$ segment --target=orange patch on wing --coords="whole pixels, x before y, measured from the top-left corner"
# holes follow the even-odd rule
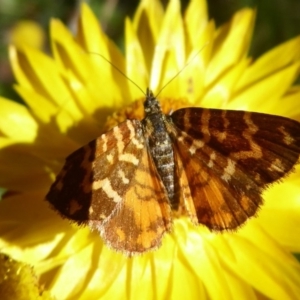
[[[130,186],[123,197],[123,201],[115,208],[114,212],[103,224],[100,231],[104,240],[113,248],[131,255],[144,252],[159,247],[163,234],[171,230],[171,210],[166,193],[165,189],[157,173],[147,150],[145,149],[143,153],[134,178]]]

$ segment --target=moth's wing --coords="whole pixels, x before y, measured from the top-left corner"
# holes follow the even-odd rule
[[[140,123],[137,121],[126,121],[83,147],[72,153],[67,159],[63,168],[52,185],[46,198],[51,204],[63,216],[75,221],[80,224],[86,224],[91,221],[100,223],[109,216],[116,205],[122,198],[128,188],[128,182],[126,185],[124,177],[130,181],[134,175],[137,163],[138,163],[143,150],[144,144],[143,140],[140,136]]]
[[[176,160],[181,160],[184,167],[176,170],[183,179],[182,185],[189,187],[189,193],[186,187],[184,196],[185,205],[188,212],[193,220],[197,220],[212,230],[234,229],[244,222],[255,213],[262,202],[261,194],[263,189],[269,184],[287,175],[299,160],[300,148],[300,123],[283,117],[238,111],[230,111],[196,108],[186,108],[175,111],[171,116],[172,124],[169,129],[173,140]]]
[[[133,193],[137,180],[142,168],[144,172],[148,172],[149,162],[144,161],[147,150],[140,122],[136,120],[127,120],[75,152],[68,157],[63,168],[57,177],[46,197],[51,204],[62,216],[74,221],[79,224],[87,225],[101,233],[107,243],[118,250],[126,250],[126,241],[114,241],[113,233],[117,228],[110,228],[108,221],[119,215],[123,216],[123,209],[129,207],[128,198],[140,196]],[[129,220],[123,226],[131,226],[137,217],[133,215],[143,216],[143,222],[136,224],[139,234],[144,238],[147,233],[148,228],[142,226],[151,223],[152,219],[156,217],[161,218],[157,224],[163,227],[157,230],[157,243],[159,243],[162,235],[170,227],[170,220],[169,205],[162,186],[157,181],[159,176],[153,171],[153,178],[151,182],[148,175],[141,178],[141,184],[147,186],[152,184],[154,188],[148,192],[154,200],[157,196],[158,201],[145,201],[141,198],[133,199],[136,203],[135,207],[131,205],[132,213]],[[144,206],[148,209],[149,213],[145,211]],[[142,189],[138,192],[143,195]],[[156,212],[155,216],[150,214]],[[120,223],[124,221],[119,218]]]
[[[171,210],[166,190],[158,174],[147,148],[142,151],[139,163],[136,167],[135,174],[130,183],[130,185],[123,197],[123,200],[119,202],[111,216],[104,221],[100,229],[101,236],[107,241],[108,245],[117,250],[122,251],[129,255],[141,253],[156,248],[160,246],[162,237],[164,233],[171,230]]]

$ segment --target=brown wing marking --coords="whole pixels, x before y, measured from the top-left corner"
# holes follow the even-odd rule
[[[108,245],[116,250],[121,251],[129,255],[141,253],[159,247],[164,233],[170,231],[172,222],[170,205],[168,200],[166,191],[160,179],[147,149],[144,149],[134,175],[126,192],[123,196],[123,200],[118,203],[110,217],[105,220],[99,228],[101,235]]]
[[[186,208],[190,216],[194,216],[195,211],[199,223],[206,225],[209,229],[214,230],[234,229],[242,224],[250,217],[254,215],[262,201],[259,188],[244,175],[239,170],[235,170],[235,174],[230,174],[230,181],[225,180],[216,172],[212,169],[206,167],[201,161],[198,156],[191,156],[185,145],[180,143],[176,145],[179,157],[185,162],[184,174],[185,172],[186,182],[189,186],[190,192],[190,197],[186,197],[185,202]],[[243,180],[248,182],[248,186],[240,185]]]
[[[202,151],[202,145],[204,144],[224,157],[228,157],[235,161],[239,168],[261,187],[263,187],[287,175],[299,161],[300,147],[300,123],[290,119],[278,116],[240,111],[194,108],[188,108],[175,111],[171,117],[176,127],[181,131],[185,132],[190,138],[190,153]],[[208,163],[212,160],[207,155],[207,160],[203,163]]]
[[[114,128],[73,153],[67,158],[64,166],[51,187],[46,199],[50,202],[54,209],[58,210],[61,215],[75,221],[79,224],[85,224],[89,223],[92,227],[96,227],[107,217],[111,214],[117,203],[121,201],[135,173],[136,168],[145,147],[140,121],[127,121]]]
[[[191,197],[186,197],[186,202],[190,202],[187,208],[192,216],[194,212],[189,208],[194,205],[199,223],[205,224],[209,228],[213,230],[233,229],[240,225],[256,212],[262,201],[261,194],[264,188],[271,183],[287,175],[299,161],[300,147],[300,123],[283,117],[255,113],[196,108],[188,108],[175,111],[171,116],[173,124],[168,127],[174,143],[174,148],[184,165],[185,174],[184,185],[189,185]]]
[[[185,129],[184,131],[173,125],[168,128],[174,142],[174,148],[178,158],[175,160],[184,162],[184,168],[182,172],[185,176],[181,175],[184,181],[184,186],[188,185],[190,190],[190,196],[186,196],[185,203],[186,208],[193,221],[194,211],[196,211],[198,222],[203,224],[213,230],[233,229],[245,222],[250,216],[254,215],[262,201],[260,194],[262,190],[255,180],[250,176],[232,159],[223,155],[222,149],[212,149],[210,146],[211,136],[209,126],[209,115],[198,116],[198,121],[203,121],[203,126],[199,127],[197,134],[198,139],[196,139],[195,132],[197,125],[190,129],[192,117],[186,118],[182,117],[181,127]],[[189,132],[195,133],[190,137]],[[175,117],[175,125],[178,120]]]

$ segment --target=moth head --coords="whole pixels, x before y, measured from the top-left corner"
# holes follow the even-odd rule
[[[153,94],[153,93],[149,88],[147,89],[146,98],[144,104],[145,113],[147,114],[147,115],[156,113],[161,112],[161,107],[159,102]]]

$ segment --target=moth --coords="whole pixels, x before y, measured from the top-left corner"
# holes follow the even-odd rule
[[[52,185],[46,197],[52,207],[64,217],[81,225],[86,225],[97,231],[108,246],[129,256],[145,252],[159,247],[164,234],[171,231],[173,218],[179,214],[188,216],[195,225],[202,224],[213,231],[234,230],[255,214],[263,202],[261,194],[269,185],[288,175],[299,161],[300,149],[300,123],[284,117],[252,112],[199,108],[195,107],[178,109],[169,115],[163,114],[159,102],[148,88],[144,104],[145,118],[142,120],[127,120],[68,156],[63,168]]]

